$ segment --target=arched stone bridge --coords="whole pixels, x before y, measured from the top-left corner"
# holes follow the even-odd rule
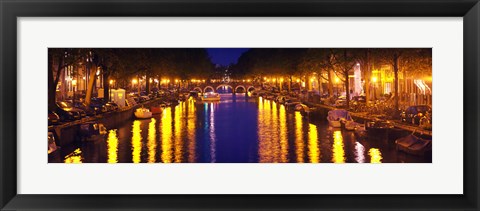
[[[209,92],[217,92],[217,90],[222,88],[223,87],[229,87],[232,91],[232,93],[236,93],[242,89],[246,92],[250,92],[255,90],[259,90],[259,87],[255,86],[253,83],[249,83],[243,82],[245,83],[237,82],[232,82],[228,83],[211,83],[193,84],[190,89],[192,91],[197,91],[202,93]]]

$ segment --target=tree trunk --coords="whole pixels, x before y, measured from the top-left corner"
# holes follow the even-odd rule
[[[110,94],[110,90],[109,75],[110,75],[106,69],[104,69],[103,74],[103,85],[104,99],[109,102],[111,100],[110,97],[111,97]]]
[[[347,110],[349,107],[350,97],[349,80],[349,71],[351,67],[346,67],[343,70],[345,80],[346,94],[346,104]],[[346,66],[347,62],[348,64],[347,57],[347,51],[348,50],[344,49],[344,58],[346,63],[345,66]]]
[[[365,54],[366,59],[365,64],[365,70],[361,72],[365,73],[364,74],[365,86],[364,92],[365,90],[365,95],[366,103],[368,104],[370,96],[370,80],[371,76],[370,63],[370,53],[368,48],[366,51],[366,56]]]
[[[346,93],[346,105],[347,109],[349,108],[350,96],[350,90],[349,83],[348,72],[349,72],[348,70],[344,70],[345,83]]]
[[[138,94],[140,97],[141,87],[140,76],[137,75],[138,89]]]
[[[394,92],[395,108],[395,112],[397,112],[399,108],[398,88],[398,63],[399,55],[395,54],[394,55],[394,88]]]
[[[145,88],[147,96],[150,92],[150,75],[148,74],[148,70],[146,73],[146,88]]]
[[[292,80],[293,80],[291,74],[289,77],[288,89],[289,93],[291,92]]]
[[[91,68],[89,72],[90,75],[86,77],[89,77],[87,89],[85,100],[85,103],[88,108],[90,104],[93,92],[93,90],[96,79],[97,66],[95,65],[91,65],[91,67],[95,67],[93,72]]]
[[[328,71],[328,88],[329,96],[333,96],[333,81],[331,69],[326,70]]]
[[[52,52],[49,52],[48,57],[48,109],[50,110],[54,110],[56,106],[56,85],[54,84],[53,67],[53,57]]]
[[[403,98],[402,96],[402,101],[404,105],[405,105],[407,93],[407,77],[406,70],[404,67],[403,70],[404,68],[403,72],[403,76],[404,84],[402,92]]]
[[[321,76],[320,71],[317,78],[318,89],[320,96],[321,94],[322,96],[323,90],[321,82]]]

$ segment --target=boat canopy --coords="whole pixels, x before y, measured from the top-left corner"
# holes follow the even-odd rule
[[[353,119],[351,117],[349,113],[349,112],[343,109],[335,109],[337,110],[332,110],[328,112],[328,119],[331,120],[337,120],[344,119],[349,121]]]

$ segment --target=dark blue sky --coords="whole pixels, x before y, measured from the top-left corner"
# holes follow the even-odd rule
[[[231,63],[236,63],[238,58],[239,58],[242,53],[248,50],[248,48],[207,48],[207,51],[211,58],[214,64],[227,65]]]

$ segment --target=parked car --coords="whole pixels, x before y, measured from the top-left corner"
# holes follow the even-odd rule
[[[60,118],[58,114],[57,114],[53,111],[52,110],[48,110],[48,124],[49,126],[54,124],[58,124],[60,122]]]
[[[91,106],[87,107],[85,103],[83,102],[76,101],[71,104],[76,108],[83,110],[86,114],[88,116],[93,116],[97,114],[98,113],[96,108]]]
[[[150,97],[146,96],[140,96],[140,98],[143,98],[143,102],[150,100]]]
[[[335,102],[334,106],[337,107],[342,107],[346,106],[346,96],[340,96],[340,98],[339,96]]]
[[[352,103],[355,104],[363,104],[361,103],[365,104],[366,102],[366,97],[364,96],[354,96],[352,99]]]
[[[405,111],[401,113],[401,121],[405,122],[409,122],[415,125],[418,125],[420,121],[420,119],[426,115],[428,112],[430,115],[432,110],[430,106],[426,105],[418,105],[416,106],[412,106],[408,107]]]
[[[73,106],[72,104],[66,101],[60,101],[55,104],[57,104],[57,108],[55,112],[59,115],[61,121],[71,121],[79,119],[86,116],[86,114],[84,111],[74,107]]]
[[[90,107],[94,109],[96,113],[96,114],[108,112],[109,111],[107,106],[105,102],[101,99],[97,98],[92,98],[90,103]]]
[[[119,108],[119,106],[114,102],[107,102],[106,105],[109,110],[114,111],[118,110]]]

